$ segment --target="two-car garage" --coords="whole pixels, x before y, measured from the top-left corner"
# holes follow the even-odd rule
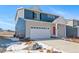
[[[41,39],[46,38],[50,38],[50,29],[49,28],[41,27],[31,27],[30,32],[30,37],[31,39],[35,39],[40,38]]]
[[[30,20],[26,20],[26,38],[29,38],[34,40],[35,38],[35,40],[40,39],[46,39],[51,37],[50,31],[51,23],[49,22],[38,21]]]

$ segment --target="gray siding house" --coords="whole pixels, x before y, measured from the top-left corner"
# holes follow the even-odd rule
[[[75,19],[71,20],[66,20],[66,36],[69,37],[78,37],[77,33],[79,32],[77,26],[79,26],[79,21],[77,20],[73,20]]]

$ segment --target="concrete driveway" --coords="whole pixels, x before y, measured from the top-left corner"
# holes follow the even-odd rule
[[[54,40],[53,39],[49,40],[40,40],[36,42],[40,42],[48,45],[53,47],[54,48],[55,48],[66,53],[79,53],[79,43],[76,43],[63,40],[58,40],[60,39],[56,40],[58,39]]]

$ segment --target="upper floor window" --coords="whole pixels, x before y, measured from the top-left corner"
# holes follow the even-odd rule
[[[33,19],[33,12],[29,10],[24,10],[24,18],[27,19]]]
[[[41,21],[51,22],[57,18],[59,16],[52,15],[41,13],[40,15]]]
[[[38,14],[34,12],[33,15],[34,19],[37,19]]]
[[[55,20],[55,19],[59,17],[59,16],[52,15],[48,14],[35,12],[30,10],[26,10],[25,8],[24,13],[24,18],[27,19],[38,20],[47,22],[51,22]]]

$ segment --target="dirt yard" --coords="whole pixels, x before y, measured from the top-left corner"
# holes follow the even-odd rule
[[[67,38],[66,41],[75,42],[75,43],[79,43],[79,39],[77,38]]]
[[[9,37],[13,37],[14,33],[15,32],[0,32],[0,38]]]

